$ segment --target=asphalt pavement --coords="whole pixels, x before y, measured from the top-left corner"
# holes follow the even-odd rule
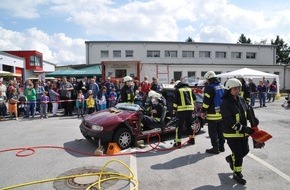
[[[86,171],[100,171],[105,164],[114,159],[118,159],[129,166],[139,183],[137,189],[144,190],[151,189],[165,190],[172,189],[187,190],[196,189],[200,190],[223,189],[251,189],[264,190],[271,189],[288,190],[290,186],[290,111],[280,107],[284,100],[283,97],[278,101],[267,103],[267,107],[262,108],[256,107],[255,112],[260,121],[260,128],[270,133],[274,137],[268,141],[263,149],[254,149],[250,139],[250,153],[245,157],[243,167],[243,174],[248,183],[244,186],[237,184],[232,178],[232,172],[225,158],[231,152],[226,144],[226,151],[217,155],[205,154],[205,149],[210,148],[210,141],[207,131],[207,125],[203,128],[200,134],[196,136],[196,145],[185,146],[180,149],[172,150],[163,150],[172,147],[174,134],[167,136],[166,141],[160,143],[157,150],[135,154],[96,157],[92,156],[97,148],[82,137],[79,128],[80,120],[76,116],[68,117],[51,117],[47,119],[39,119],[37,115],[35,119],[25,119],[0,121],[0,190],[12,185],[52,178],[69,174],[82,173]],[[18,188],[23,190],[83,189],[86,184],[96,181],[96,177],[76,178],[70,180],[64,180],[58,183],[51,182]],[[103,189],[129,189],[134,186],[126,181],[116,180],[103,185]],[[128,174],[127,168],[117,162],[113,162],[108,165],[108,170]],[[146,142],[147,147],[143,149],[132,148],[122,152],[126,153],[151,150]],[[36,147],[19,153],[16,149],[21,147]],[[152,146],[157,144],[156,139],[152,138]],[[23,155],[32,153],[29,157]],[[85,155],[77,152],[87,153]]]

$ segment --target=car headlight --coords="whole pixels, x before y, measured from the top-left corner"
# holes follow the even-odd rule
[[[102,131],[103,129],[103,127],[98,125],[92,125],[91,129],[92,127],[92,130],[98,131]]]

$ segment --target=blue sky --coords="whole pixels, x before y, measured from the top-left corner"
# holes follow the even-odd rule
[[[45,0],[1,0],[0,9],[0,50],[25,50],[32,49],[42,52],[45,60],[61,65],[85,63],[85,45],[84,41],[89,40],[93,41],[112,40],[133,40],[176,41],[184,41],[189,37],[198,42],[213,42],[236,43],[242,32],[256,44],[267,39],[267,44],[278,35],[290,46],[290,1],[286,0],[210,0],[145,0],[141,1],[135,0]]]

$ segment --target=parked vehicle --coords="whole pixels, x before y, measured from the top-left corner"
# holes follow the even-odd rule
[[[290,109],[290,94],[288,94],[287,98],[286,96],[284,102],[281,106],[285,108],[286,109]]]
[[[80,130],[83,136],[90,142],[97,143],[101,140],[101,143],[114,142],[118,144],[121,149],[125,149],[131,147],[135,141],[142,139],[146,139],[149,134],[154,133],[158,133],[164,135],[170,133],[175,133],[176,121],[174,117],[170,118],[170,114],[168,111],[166,115],[162,115],[161,122],[165,125],[153,126],[156,128],[149,130],[143,130],[147,127],[142,127],[141,124],[142,115],[144,114],[144,110],[140,106],[136,104],[122,103],[118,103],[116,106],[84,117],[80,125]],[[199,115],[195,112],[193,112],[193,120],[192,127],[197,135],[202,125],[200,121],[196,115]],[[164,90],[162,91],[168,95],[171,94],[171,90]],[[170,101],[167,101],[167,106],[168,104],[170,108]]]

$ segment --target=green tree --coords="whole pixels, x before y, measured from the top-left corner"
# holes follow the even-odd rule
[[[245,44],[243,43],[251,44],[251,39],[246,37],[244,34],[240,34],[242,35],[240,36],[237,43],[238,43]]]
[[[194,42],[192,38],[190,37],[188,37],[185,42]]]
[[[271,40],[271,44],[277,46],[276,53],[276,64],[288,64],[290,63],[290,59],[289,55],[290,53],[290,49],[287,44],[287,43],[283,42],[285,41],[277,35],[276,39],[275,40]]]

